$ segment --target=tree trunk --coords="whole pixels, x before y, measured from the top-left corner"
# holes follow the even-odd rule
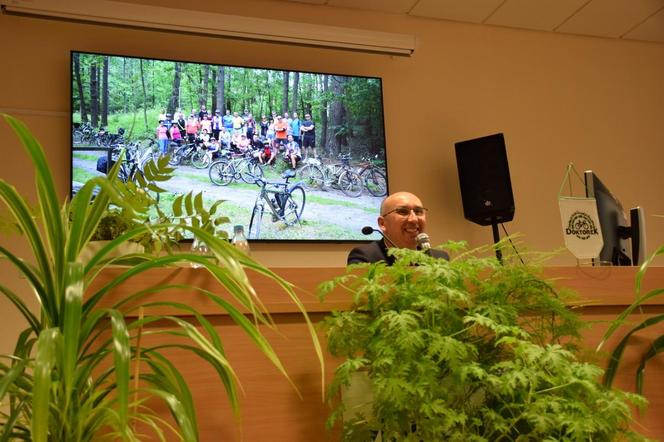
[[[224,115],[226,110],[225,101],[225,70],[224,66],[218,66],[217,75],[216,95],[217,103],[217,107],[220,109],[221,115]]]
[[[156,108],[156,88],[157,82],[155,78],[155,68],[154,61],[148,61],[148,72],[151,77],[151,81],[148,83],[151,88],[151,92],[149,97],[150,99],[150,108]]]
[[[322,87],[323,91],[323,98],[321,104],[321,123],[320,146],[322,150],[327,150],[328,128],[328,103],[327,96],[329,85],[329,75],[323,75],[323,83]]]
[[[310,78],[305,89],[305,93],[301,94],[301,107],[303,110],[304,114],[310,114],[313,118],[312,111],[313,92],[316,81],[317,75],[316,77]]]
[[[293,90],[291,103],[292,105],[291,110],[291,114],[298,111],[297,107],[298,103],[298,96],[299,80],[300,80],[299,76],[299,72],[294,72],[293,77],[294,75],[293,82]]]
[[[101,89],[101,125],[105,127],[108,125],[109,91],[108,83],[109,69],[109,56],[103,56],[102,82]]]
[[[145,128],[146,131],[150,129],[148,125],[147,114],[147,92],[146,88],[144,72],[143,63],[143,59],[140,59],[140,76],[142,85],[143,95],[143,109]]]
[[[289,107],[289,71],[283,71],[283,86],[282,105],[281,112],[280,112],[283,116],[283,113],[287,111]]]
[[[210,73],[210,69],[209,65],[204,65],[201,81],[201,85],[199,99],[199,107],[202,107],[203,105],[207,105],[208,89],[209,79]]]
[[[171,95],[167,108],[167,113],[174,115],[179,103],[180,90],[181,76],[182,63],[176,61],[175,65],[173,83]]]
[[[79,110],[82,123],[88,123],[88,117],[86,108],[85,97],[81,77],[80,54],[74,52],[73,57],[74,67],[74,71],[78,94],[79,94]]]
[[[128,101],[128,92],[131,96],[131,88],[122,88],[122,93],[123,101],[122,108],[124,113],[127,113],[129,108]],[[127,58],[123,57],[122,60],[122,78],[124,82],[129,83],[130,79],[128,78],[127,67]]]
[[[90,66],[90,97],[91,101],[90,105],[91,117],[91,123],[93,127],[98,127],[99,123],[99,97],[98,72],[98,68],[96,62],[93,62]]]
[[[243,69],[242,84],[242,104],[241,109],[237,109],[240,111],[247,109],[250,107],[248,86],[250,82],[248,78],[248,69]]]
[[[231,69],[226,69],[224,71],[226,75],[226,79],[224,82],[224,90],[231,91]],[[230,94],[228,96],[224,96],[225,100],[226,100],[225,104],[226,109],[229,109],[232,114],[233,110],[233,106],[232,106]],[[226,112],[225,109],[224,112]]]
[[[217,98],[217,89],[218,81],[217,79],[218,71],[214,69],[211,72],[211,90],[210,94],[211,98],[211,102],[210,113],[213,114],[216,109],[220,109]]]
[[[347,114],[346,109],[342,101],[344,94],[345,84],[347,80],[346,77],[332,76],[331,92],[333,98],[330,107],[331,130],[332,134],[331,140],[333,143],[331,150],[335,155],[339,153],[343,147],[348,145],[349,128],[346,119]]]

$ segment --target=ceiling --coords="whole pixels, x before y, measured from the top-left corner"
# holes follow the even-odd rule
[[[664,0],[278,0],[334,7],[367,10],[424,18],[455,21],[589,36],[664,43]]]

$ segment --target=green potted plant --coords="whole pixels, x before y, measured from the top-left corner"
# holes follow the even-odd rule
[[[576,343],[581,322],[565,305],[568,293],[557,293],[540,275],[537,266],[511,265],[506,256],[502,265],[493,257],[482,257],[481,251],[463,253],[451,261],[435,259],[416,251],[398,250],[396,263],[390,268],[383,263],[356,265],[346,274],[321,286],[320,297],[334,289],[347,291],[354,305],[349,311],[336,312],[324,320],[329,352],[342,359],[328,393],[335,407],[328,421],[330,426],[343,419],[343,440],[433,441],[600,440],[640,439],[630,428],[630,402],[641,406],[645,402],[640,396],[606,388],[600,382],[601,368],[577,359]],[[359,401],[338,400],[339,392],[363,377],[368,393]],[[447,244],[445,250],[459,250],[459,244]]]
[[[228,314],[283,375],[287,375],[278,357],[257,326],[271,323],[245,272],[249,269],[276,281],[307,318],[312,340],[322,366],[322,353],[314,330],[301,304],[288,283],[209,231],[191,223],[172,222],[133,225],[99,250],[86,263],[81,260],[81,253],[92,237],[110,205],[135,212],[130,200],[124,199],[115,182],[116,169],[107,177],[98,177],[85,184],[71,201],[61,203],[43,150],[24,124],[5,114],[4,118],[14,130],[34,164],[38,199],[36,217],[32,214],[29,203],[11,185],[0,179],[0,200],[7,208],[13,224],[24,236],[32,255],[22,257],[0,244],[0,256],[8,261],[24,279],[27,289],[39,298],[39,312],[31,312],[19,293],[0,283],[0,291],[25,318],[28,327],[18,335],[14,352],[0,358],[0,401],[7,406],[0,415],[0,440],[60,441],[65,440],[87,441],[108,439],[137,440],[140,436],[134,429],[135,424],[142,424],[141,430],[150,429],[161,440],[169,427],[184,441],[197,441],[198,437],[194,403],[182,374],[163,354],[170,346],[186,351],[213,367],[224,386],[233,409],[238,410],[236,375],[226,357],[219,334],[201,314],[180,302],[169,301],[165,294],[168,286],[156,285],[148,291],[164,293],[164,298],[147,306],[168,307],[185,313],[193,319],[187,322],[176,316],[145,314],[129,315],[142,307],[146,289],[131,294],[115,305],[103,307],[99,304],[112,288],[151,269],[193,262],[213,278],[254,317],[252,321],[220,295],[194,287],[184,287],[210,299]],[[138,253],[123,257],[109,257],[111,252],[125,242],[170,229],[183,233],[188,232],[207,243],[211,257],[188,253],[151,255]],[[144,325],[166,320],[179,328],[178,335],[188,341],[158,346],[140,343],[138,336]],[[167,404],[175,420],[174,427],[162,426],[161,417],[143,405],[146,398],[161,399]],[[121,273],[112,281],[94,284],[102,270],[110,264],[123,264]],[[135,364],[140,370],[130,370]]]

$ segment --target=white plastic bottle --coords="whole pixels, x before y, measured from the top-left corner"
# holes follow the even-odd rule
[[[191,252],[196,254],[203,255],[209,255],[209,250],[206,244],[202,241],[194,237],[191,248]],[[192,262],[190,267],[197,268],[203,267],[198,263]]]
[[[231,241],[233,245],[237,248],[241,250],[248,255],[250,254],[250,249],[249,244],[245,235],[243,225],[234,225],[234,233],[233,237]]]

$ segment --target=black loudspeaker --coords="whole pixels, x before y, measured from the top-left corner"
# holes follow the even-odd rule
[[[464,213],[464,218],[483,226],[510,221],[514,218],[515,208],[509,170],[504,137],[502,133],[455,143],[456,158]]]

